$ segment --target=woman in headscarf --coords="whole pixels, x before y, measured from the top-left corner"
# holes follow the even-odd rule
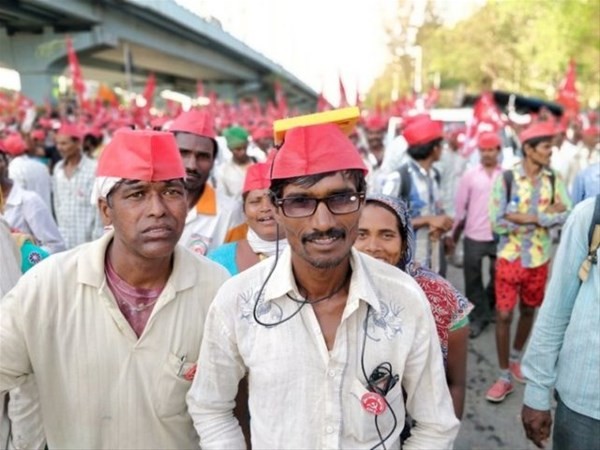
[[[360,218],[358,237],[355,243],[357,249],[374,257],[394,265],[412,276],[421,287],[429,300],[436,325],[446,368],[447,380],[457,417],[461,418],[463,410],[465,393],[468,337],[468,315],[473,307],[464,296],[446,280],[432,271],[413,262],[415,243],[415,236],[411,225],[410,216],[405,203],[398,198],[382,195],[368,196]]]
[[[287,245],[287,240],[280,235],[283,231],[278,228],[274,216],[274,208],[269,197],[269,175],[270,163],[257,163],[249,167],[245,179],[242,196],[244,212],[248,229],[245,238],[237,241],[224,244],[207,254],[207,257],[223,266],[233,275],[237,274],[279,251],[279,254]]]

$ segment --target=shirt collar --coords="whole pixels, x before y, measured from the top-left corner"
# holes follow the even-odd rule
[[[520,178],[524,178],[528,175],[525,173],[524,166],[521,162],[516,168],[516,172]],[[544,167],[537,176],[537,178],[539,178],[543,176],[551,176],[552,173],[550,168]]]
[[[217,213],[217,208],[216,193],[214,189],[207,183],[204,188],[204,190],[196,205],[195,209],[198,214],[209,215],[215,216]]]
[[[350,307],[362,300],[369,304],[375,311],[380,312],[380,303],[369,272],[365,266],[364,255],[352,248],[350,258],[350,264],[352,268],[352,273],[347,303]],[[289,294],[299,299],[301,298],[293,274],[291,263],[291,247],[288,246],[282,253],[274,270],[265,287],[264,301],[267,302],[274,300]]]
[[[105,283],[105,275],[104,268],[106,251],[114,236],[114,231],[107,232],[100,238],[87,244],[86,247],[82,247],[78,256],[77,268],[77,278],[79,283],[86,284],[99,288]],[[195,271],[187,269],[195,264],[194,260],[195,256],[179,245],[176,245],[174,253],[174,258],[173,269],[164,290],[171,289],[175,292],[181,291],[193,287],[195,282],[194,275]]]

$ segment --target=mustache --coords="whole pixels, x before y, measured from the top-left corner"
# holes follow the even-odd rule
[[[324,232],[320,232],[316,231],[305,235],[302,238],[302,242],[304,243],[318,239],[327,238],[333,238],[331,239],[340,238],[345,238],[345,232],[341,229],[337,228],[333,228]]]

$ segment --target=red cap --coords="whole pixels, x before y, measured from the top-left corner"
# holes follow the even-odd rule
[[[242,192],[245,193],[253,190],[268,189],[270,186],[270,179],[269,177],[271,164],[267,163],[256,163],[248,167],[245,178]]]
[[[169,129],[170,132],[184,132],[193,134],[213,139],[216,137],[214,126],[214,120],[211,114],[203,110],[191,110],[181,114],[174,120]]]
[[[488,149],[501,147],[501,141],[499,137],[496,133],[492,132],[482,132],[478,137],[477,144],[478,148],[483,149]]]
[[[272,127],[262,126],[261,127],[257,127],[252,133],[252,137],[253,141],[256,141],[261,139],[272,138],[273,134]]]
[[[4,139],[3,143],[4,151],[9,154],[13,156],[18,156],[25,153],[27,147],[25,142],[19,133],[14,133],[9,135]]]
[[[387,123],[385,119],[381,115],[378,114],[369,116],[365,120],[364,125],[367,130],[376,131],[382,131],[386,129]]]
[[[99,127],[95,126],[85,127],[83,134],[84,136],[89,135],[91,135],[97,138],[102,137],[103,134],[101,129]]]
[[[73,123],[63,122],[57,132],[57,135],[64,135],[73,138],[77,139],[81,139],[82,135],[82,131],[78,125]]]
[[[441,122],[432,120],[428,117],[424,117],[410,122],[403,131],[403,135],[409,146],[423,145],[440,138],[443,138],[443,126]]]
[[[554,124],[550,122],[537,122],[532,124],[520,133],[519,138],[522,144],[530,140],[535,138],[548,137],[553,137],[557,133],[556,128]]]
[[[158,128],[162,128],[165,124],[171,120],[168,116],[160,116],[152,119],[150,123],[151,127],[154,129]]]
[[[310,126],[293,128],[287,131],[284,142],[278,151],[274,159],[271,179],[282,179],[352,169],[362,170],[366,175],[367,169],[359,153],[350,140],[337,125],[329,123]]]
[[[166,180],[184,178],[185,174],[184,166],[174,137],[171,133],[148,130],[134,130],[123,128],[115,132],[112,139],[103,151],[98,163],[96,175],[146,181],[162,181]]]
[[[42,141],[45,139],[46,135],[43,129],[37,129],[32,131],[31,131],[30,135],[32,139],[36,139],[37,140]]]
[[[581,131],[582,132],[583,136],[590,137],[595,137],[600,136],[600,127],[596,126],[591,126]]]

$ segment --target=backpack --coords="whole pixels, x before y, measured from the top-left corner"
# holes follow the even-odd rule
[[[503,177],[504,183],[506,190],[506,203],[509,203],[511,199],[511,193],[513,177],[514,177],[512,169],[503,171]],[[551,193],[551,197],[550,204],[555,204],[555,189],[556,175],[554,170],[550,169]]]
[[[398,171],[400,175],[400,185],[399,198],[403,200],[406,204],[408,209],[410,209],[410,194],[412,186],[412,179],[409,168],[409,164],[403,164]],[[434,178],[439,188],[441,181],[441,177],[440,173],[436,167],[432,167],[434,174]]]
[[[596,253],[600,245],[600,193],[595,198],[595,205],[591,223],[590,224],[588,232],[588,253],[585,259],[581,265],[578,274],[581,281],[584,282],[588,279],[589,272],[593,265],[597,264],[598,260]]]

